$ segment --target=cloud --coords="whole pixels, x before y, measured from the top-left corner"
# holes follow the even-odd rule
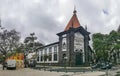
[[[58,38],[56,34],[64,30],[65,27],[72,16],[74,7],[75,4],[77,11],[77,15],[80,22],[83,27],[85,27],[86,24],[88,27],[88,31],[92,33],[92,34],[95,33],[99,32],[104,33],[108,33],[112,30],[116,30],[118,26],[120,23],[120,17],[119,13],[120,13],[119,5],[120,1],[118,0],[95,0],[0,0],[0,14],[2,21],[2,25],[7,29],[14,29],[14,28],[20,32],[21,32],[22,40],[22,42],[27,35],[28,37],[30,33],[35,32],[35,33],[38,38],[38,40],[43,42],[46,44],[52,43],[53,42],[58,41]],[[106,15],[103,13],[103,9],[107,11],[110,14]]]
[[[117,29],[119,24],[120,24],[119,17],[120,19],[119,14],[116,13],[119,12],[120,12],[118,8],[119,7],[118,3],[119,4],[118,0],[117,1],[111,0],[107,1],[109,0],[103,1],[105,0],[98,0],[94,1],[90,0],[82,0],[78,2],[76,2],[78,8],[79,5],[80,8],[79,9],[80,13],[79,18],[81,18],[82,21],[81,22],[83,25],[86,24],[88,25],[88,30],[93,33],[101,32],[102,33],[108,33],[112,30],[116,30]],[[103,13],[103,9],[107,10],[108,14],[109,13],[108,15],[104,14]]]

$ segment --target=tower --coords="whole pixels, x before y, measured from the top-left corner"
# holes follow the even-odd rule
[[[82,65],[85,63],[88,63],[90,59],[89,60],[90,56],[91,52],[90,54],[89,39],[90,41],[89,35],[90,33],[82,27],[78,19],[76,14],[77,12],[75,9],[73,12],[73,15],[67,25],[65,29],[63,29],[65,30],[57,34],[59,37],[59,62],[62,66],[63,63],[64,65],[66,61],[67,65],[71,66]]]

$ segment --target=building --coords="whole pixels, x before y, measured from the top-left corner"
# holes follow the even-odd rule
[[[36,61],[40,64],[44,64],[57,65],[61,65],[61,66],[65,64],[67,64],[69,66],[73,66],[87,64],[91,61],[92,57],[92,52],[90,47],[89,44],[90,37],[89,36],[90,32],[87,32],[87,29],[84,29],[81,25],[78,19],[76,14],[76,10],[74,10],[72,18],[71,18],[63,32],[57,33],[57,36],[59,36],[59,42],[53,43],[40,48],[38,54],[39,56],[37,60],[39,61]]]
[[[59,61],[59,50],[58,52],[59,48],[59,45],[58,47],[59,43],[60,42],[55,42],[57,43],[53,43],[40,48],[38,54],[39,58],[38,56],[37,63],[44,64],[49,64],[50,66],[50,64],[54,65],[58,65]]]

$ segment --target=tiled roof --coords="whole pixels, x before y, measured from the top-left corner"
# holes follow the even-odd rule
[[[71,28],[76,28],[80,27],[80,24],[76,14],[76,10],[74,10],[74,12],[72,13],[74,13],[72,17],[68,23],[64,31],[66,31],[70,29]]]

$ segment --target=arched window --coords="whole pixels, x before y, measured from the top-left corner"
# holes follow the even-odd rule
[[[66,56],[66,54],[63,54],[62,56],[63,60]]]
[[[64,41],[63,45],[63,49],[66,49],[66,43]]]

